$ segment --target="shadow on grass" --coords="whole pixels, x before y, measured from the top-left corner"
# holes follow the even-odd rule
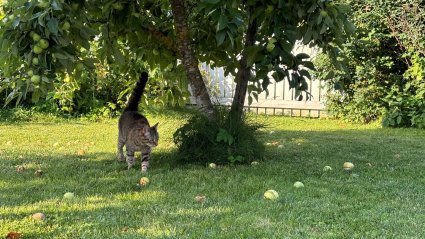
[[[98,194],[102,192],[108,195],[116,193],[132,191],[135,185],[143,174],[140,172],[140,154],[136,154],[137,158],[136,164],[131,170],[127,170],[127,164],[124,162],[118,162],[116,154],[110,153],[88,153],[83,156],[71,155],[66,154],[50,156],[42,155],[31,155],[31,157],[25,157],[13,159],[4,159],[1,163],[2,166],[0,180],[5,186],[0,187],[0,201],[3,206],[8,206],[16,205],[16,202],[32,203],[49,199],[53,196],[60,199],[65,192],[78,192],[78,194]],[[152,156],[148,176],[159,172],[172,170],[175,164],[172,160],[172,152],[154,152]],[[124,186],[122,182],[123,178],[128,181],[134,181],[131,187]],[[21,172],[17,172],[17,166],[23,166],[25,169]],[[42,170],[43,174],[40,176],[35,175],[36,170]],[[106,190],[98,190],[103,187]]]

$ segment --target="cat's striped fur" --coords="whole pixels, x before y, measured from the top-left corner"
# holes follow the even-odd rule
[[[126,146],[126,158],[128,169],[131,169],[135,163],[134,153],[140,150],[142,154],[141,159],[141,168],[142,172],[146,172],[149,166],[150,154],[153,148],[157,146],[159,137],[157,129],[158,123],[151,127],[147,119],[138,112],[138,105],[141,98],[148,79],[148,73],[143,72],[130,97],[126,107],[119,120],[118,129],[119,127],[118,146],[118,161],[123,162],[125,161],[125,157],[123,153],[123,147]]]

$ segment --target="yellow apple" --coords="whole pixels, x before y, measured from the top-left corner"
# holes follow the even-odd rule
[[[347,171],[351,171],[354,167],[354,164],[350,162],[345,162],[343,165],[343,169]]]
[[[267,190],[264,194],[264,199],[271,200],[276,200],[279,196],[279,194],[274,190]]]
[[[45,220],[46,217],[44,213],[40,213],[41,212],[37,213],[34,213],[32,216],[32,218],[36,220],[41,220],[39,221],[44,220]]]
[[[294,187],[296,188],[300,188],[304,187],[304,184],[301,182],[298,181],[294,183]]]
[[[74,198],[75,197],[74,193],[70,192],[66,192],[68,193],[65,193],[63,197],[65,197],[63,198],[69,200]]]

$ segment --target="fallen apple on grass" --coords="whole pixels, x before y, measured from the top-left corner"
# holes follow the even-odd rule
[[[6,236],[5,238],[8,239],[19,239],[21,237],[22,233],[18,232],[9,232]]]
[[[324,172],[329,171],[333,170],[331,169],[333,168],[329,166],[325,166],[323,169]]]
[[[354,166],[354,164],[350,162],[346,162],[343,164],[343,168],[345,171],[349,171],[353,170]]]
[[[74,198],[75,196],[75,194],[71,192],[66,192],[63,197],[65,199],[69,200]]]
[[[34,213],[32,216],[33,219],[37,220],[42,221],[46,219],[46,217],[44,213],[38,212],[39,213]]]
[[[279,196],[280,195],[276,192],[278,191],[272,190],[268,190],[264,193],[263,197],[264,195],[264,199],[269,200],[276,200]]]
[[[80,156],[84,156],[86,153],[84,149],[80,149],[77,151],[77,155]]]
[[[196,195],[198,196],[194,196],[196,197],[194,198],[196,202],[202,203],[203,202],[206,200],[206,196],[200,195]]]
[[[150,182],[149,178],[145,177],[142,177],[139,182],[140,185],[143,186],[147,186]]]
[[[304,187],[304,184],[302,182],[298,181],[296,182],[295,182],[293,186],[296,188],[300,188]]]
[[[43,171],[41,170],[36,170],[34,174],[35,176],[39,177],[43,175]]]
[[[23,172],[25,169],[25,167],[21,165],[17,165],[19,166],[16,166],[16,172]]]

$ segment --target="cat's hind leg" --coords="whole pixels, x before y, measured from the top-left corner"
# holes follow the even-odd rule
[[[127,149],[126,155],[127,153],[126,162],[127,160],[128,170],[129,170],[134,166],[135,162],[134,151],[130,151]]]
[[[123,152],[123,148],[125,144],[125,142],[119,139],[118,140],[118,145],[117,143],[118,151],[118,160],[119,162],[123,162],[125,161],[125,157]]]

